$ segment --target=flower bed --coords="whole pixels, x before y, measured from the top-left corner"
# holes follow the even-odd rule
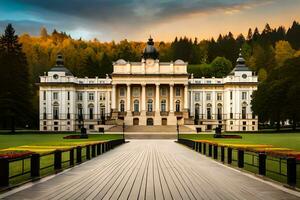
[[[271,145],[266,145],[246,144],[228,144],[215,141],[207,140],[192,140],[195,142],[199,142],[213,145],[217,145],[223,147],[232,148],[234,149],[245,150],[257,153],[266,153],[266,154],[271,156],[285,158],[292,157],[298,159],[296,160],[300,160],[300,152],[292,149],[286,148],[278,148],[274,147]]]
[[[28,151],[4,151],[0,152],[0,158],[12,159],[22,157],[31,155],[34,152]]]

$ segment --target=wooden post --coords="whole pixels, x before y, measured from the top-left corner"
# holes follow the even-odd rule
[[[92,158],[96,157],[96,145],[94,143],[92,146]]]
[[[209,155],[207,156],[212,157],[212,145],[210,143],[208,147],[209,149],[209,153],[208,151]]]
[[[62,152],[60,150],[56,150],[54,153],[54,168],[55,170],[59,170],[62,169]]]
[[[199,142],[198,151],[200,153],[202,153],[202,144],[203,143]]]
[[[291,186],[296,186],[296,180],[297,174],[296,174],[297,172],[296,167],[297,163],[296,162],[296,158],[287,158],[287,184]]]
[[[232,163],[232,148],[228,147],[227,150],[227,163],[230,164]]]
[[[82,147],[81,146],[77,146],[76,149],[76,163],[78,163],[78,164],[82,162]]]
[[[102,152],[102,154],[105,153],[105,147],[106,143],[103,143],[101,144],[102,148],[101,154]]]
[[[40,175],[40,154],[32,154],[31,157],[31,162],[30,160],[31,164],[31,177],[39,177]]]
[[[219,146],[215,145],[213,147],[213,158],[217,160],[218,158],[218,147]]]
[[[101,146],[99,142],[96,146],[97,146],[97,155],[100,155],[101,153]]]
[[[9,162],[7,158],[0,158],[0,187],[4,187],[9,185]]]
[[[72,148],[71,150],[70,148],[69,156],[70,160],[69,161],[70,166],[74,166],[74,148]]]
[[[264,153],[259,153],[259,175],[261,175],[265,176],[266,174],[266,154]]]
[[[206,143],[203,143],[203,154],[206,155]]]
[[[243,168],[244,166],[244,150],[238,150],[238,166],[239,168]]]
[[[89,160],[91,159],[90,150],[90,145],[87,145],[86,148],[86,159]]]
[[[221,146],[221,162],[223,162],[224,164],[225,158],[225,150],[224,146]]]

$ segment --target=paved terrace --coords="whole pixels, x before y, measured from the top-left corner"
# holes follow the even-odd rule
[[[230,200],[251,199],[271,200],[282,199],[300,199],[299,193],[292,191],[293,194],[287,192],[288,190],[265,182],[215,162],[215,161],[170,140],[134,140],[129,143],[125,144],[94,159],[45,181],[24,187],[20,192],[12,191],[1,196],[0,197],[7,199],[102,199],[209,199],[213,200],[226,199]]]

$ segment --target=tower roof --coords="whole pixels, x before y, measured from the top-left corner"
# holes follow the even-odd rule
[[[146,46],[143,51],[142,56],[142,58],[147,59],[158,59],[159,54],[155,47],[154,48],[154,43],[152,37],[151,39],[151,35],[150,38],[149,38]]]
[[[65,72],[65,75],[68,76],[73,76],[73,75],[70,71],[70,70],[65,67],[64,66],[64,61],[63,57],[61,53],[58,53],[57,56],[56,61],[56,65],[49,70],[51,72]]]
[[[237,59],[235,68],[230,72],[230,74],[234,74],[235,71],[252,71],[246,66],[246,62],[242,55],[241,50],[240,48],[240,50],[239,57]]]

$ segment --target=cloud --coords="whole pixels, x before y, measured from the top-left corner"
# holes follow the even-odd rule
[[[14,22],[24,30],[30,30],[30,27],[36,30],[37,26],[42,24],[38,21],[43,21],[46,27],[55,27],[64,31],[71,32],[79,30],[84,33],[87,29],[91,34],[85,33],[90,37],[97,35],[101,35],[105,39],[109,39],[109,37],[125,37],[131,34],[135,34],[134,31],[140,31],[155,25],[161,23],[179,18],[183,18],[187,15],[203,13],[215,12],[221,10],[228,14],[233,14],[253,5],[261,3],[261,0],[190,0],[186,1],[180,0],[70,0],[66,1],[56,0],[0,0],[15,5],[19,9],[14,12],[22,12],[32,16],[33,19],[40,19],[35,23],[34,21],[22,24],[22,19]],[[263,2],[269,2],[273,0],[266,0]],[[8,16],[13,21],[13,16]],[[28,24],[28,28],[24,27]]]

